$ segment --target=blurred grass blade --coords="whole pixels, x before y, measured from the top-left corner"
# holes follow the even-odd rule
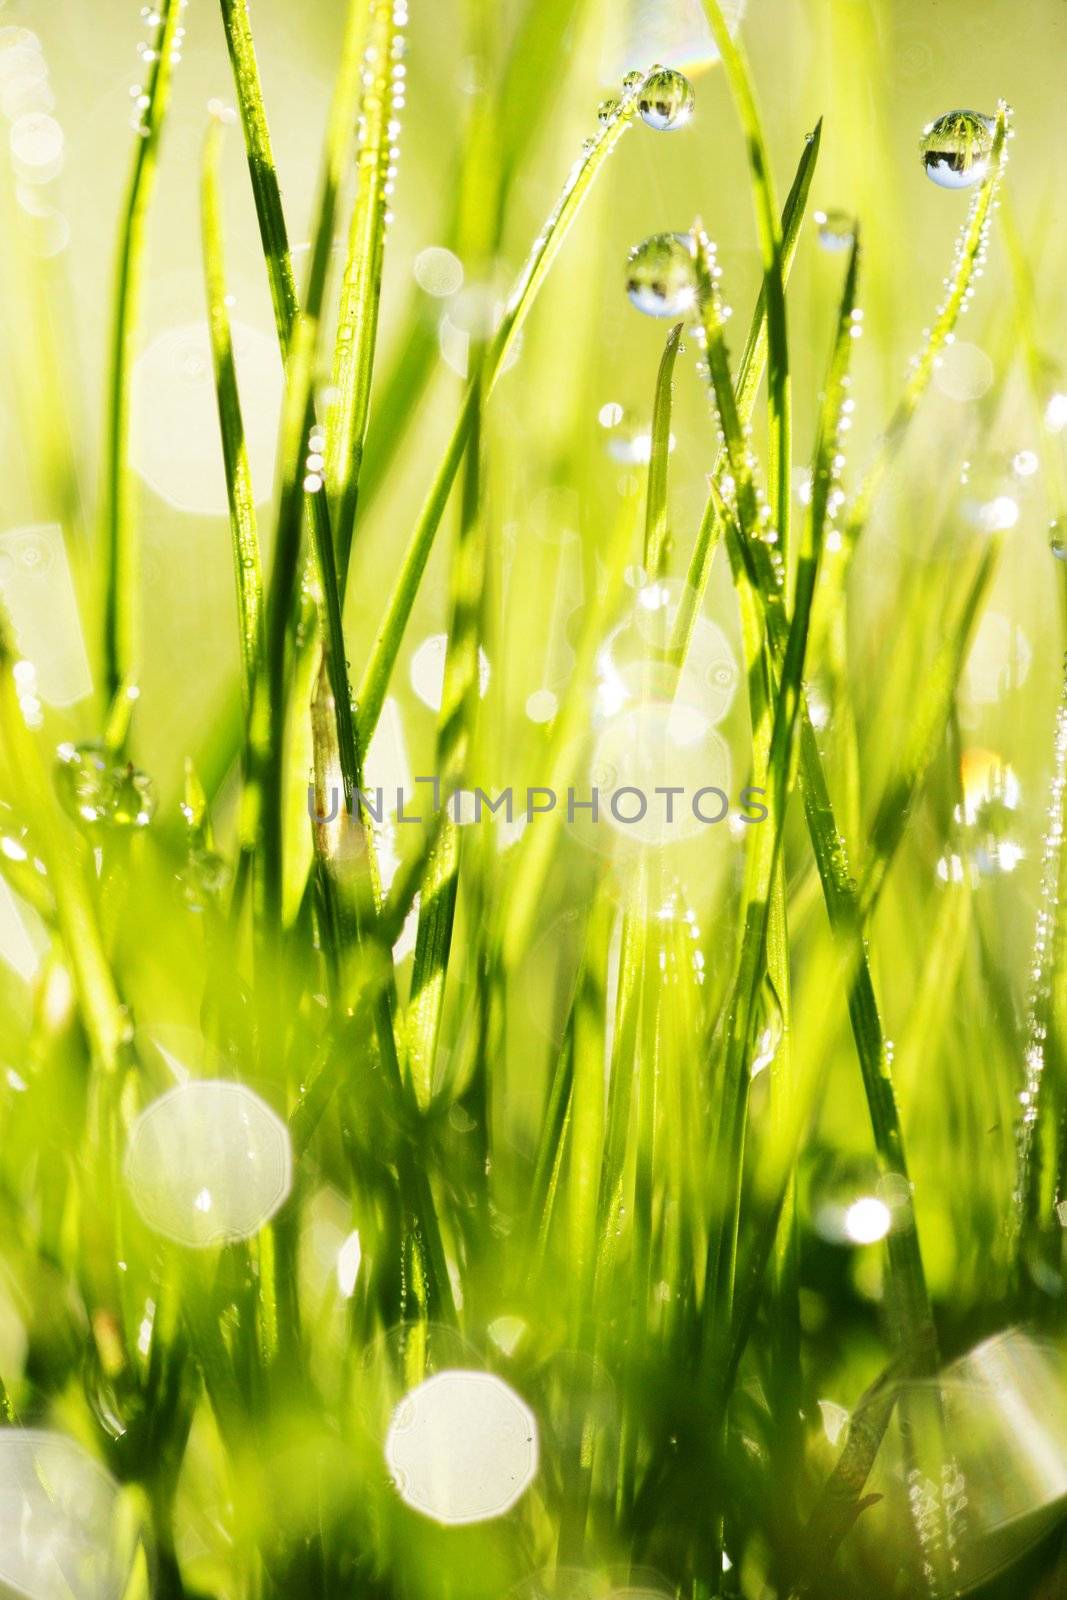
[[[365,749],[376,726],[389,681],[440,521],[463,457],[478,403],[478,385],[470,385],[448,446],[404,554],[393,590],[362,677],[358,694],[360,747]],[[502,321],[486,352],[483,372],[485,393],[488,398],[536,299],[541,286],[566,239],[588,193],[637,113],[637,85],[626,92],[612,118],[602,125],[585,154],[574,165],[557,203],[541,230],[506,305]]]
[[[684,326],[679,322],[671,331],[667,340],[658,375],[654,399],[644,541],[644,568],[650,579],[654,580],[660,576],[667,560],[669,542],[668,519],[668,483],[674,372]]]
[[[261,659],[263,637],[262,596],[263,577],[255,505],[234,357],[227,296],[219,173],[219,161],[223,128],[220,118],[213,119],[204,144],[201,205],[204,256],[209,322],[234,556],[241,651],[243,697],[246,719],[251,713],[256,676]]]
[[[957,617],[950,626],[927,675],[909,727],[906,743],[894,778],[886,786],[869,830],[869,851],[859,892],[859,911],[864,922],[868,922],[880,894],[887,873],[910,820],[912,808],[934,758],[943,743],[963,669],[973,640],[974,630],[995,573],[1000,553],[1000,540],[992,539],[982,552]]]
[[[846,563],[868,519],[875,498],[889,468],[901,448],[917,410],[930,385],[938,361],[969,301],[976,272],[984,256],[991,215],[1006,157],[1006,146],[1010,130],[1010,110],[1003,100],[998,105],[989,172],[973,200],[966,223],[957,244],[955,262],[945,298],[912,371],[874,459],[854,497],[843,533],[842,563]]]
[[[334,535],[339,584],[344,593],[355,523],[377,341],[380,296],[392,176],[395,172],[398,100],[403,104],[405,79],[397,73],[404,41],[399,19],[404,14],[394,0],[362,0],[361,36],[366,34],[365,73],[361,103],[357,169],[358,187],[350,227],[347,261],[342,283],[332,382],[338,397],[328,422],[327,474],[336,502]]]
[[[672,647],[674,657],[685,660],[707,586],[721,526],[715,492],[710,491],[689,566],[685,589],[675,625]],[[767,357],[766,286],[757,299],[737,376],[737,412],[743,428],[750,424]],[[782,216],[782,275],[787,279],[793,263],[821,144],[822,120],[808,138]],[[713,476],[720,477],[725,468],[726,453],[723,449],[714,465]]]
[[[87,870],[80,842],[60,812],[37,746],[24,720],[15,673],[16,662],[6,612],[0,603],[0,734],[6,765],[18,778],[24,797],[23,811],[31,817],[54,897],[57,918],[95,1063],[105,1075],[118,1072],[121,1050],[130,1033],[129,1020],[116,989],[86,875]]]
[[[1022,1087],[1018,1097],[1021,1108],[1017,1128],[1017,1167],[1012,1226],[1020,1273],[1026,1272],[1026,1254],[1033,1232],[1052,1220],[1040,1215],[1041,1138],[1047,1131],[1050,1067],[1061,1068],[1065,1057],[1063,974],[1067,951],[1067,852],[1064,846],[1067,792],[1067,670],[1056,719],[1054,742],[1054,766],[1043,840],[1038,909],[1031,962]],[[1057,1170],[1053,1177],[1057,1197],[1062,1176]]]
[[[437,737],[436,774],[442,788],[444,811],[437,844],[430,858],[423,886],[406,1029],[409,1070],[419,1104],[428,1105],[434,1088],[433,1079],[455,917],[460,863],[461,824],[453,813],[450,796],[463,787],[480,697],[480,614],[485,575],[485,531],[481,504],[482,470],[480,411],[476,411],[474,426],[469,437],[462,508],[451,573],[449,621]]]
[[[146,88],[147,104],[141,112],[119,237],[105,424],[105,457],[102,478],[102,531],[107,556],[104,616],[104,689],[108,707],[135,682],[140,669],[139,588],[140,566],[138,536],[134,525],[128,456],[131,397],[131,367],[139,313],[148,214],[154,192],[161,137],[168,107],[176,40],[185,0],[162,0]]]
[[[338,752],[346,811],[359,786],[359,766],[344,643],[340,595],[324,480],[307,462],[314,423],[313,395],[337,205],[358,99],[364,0],[351,0],[343,47],[327,126],[305,303],[292,324],[287,351],[287,384],[281,431],[279,505],[267,615],[267,699],[270,731],[269,754],[261,766],[265,865],[264,896],[269,920],[276,926],[282,903],[283,776],[289,676],[289,629],[296,597],[305,499],[309,507],[324,628],[324,648],[335,711]]]
[[[773,173],[750,71],[742,48],[731,34],[717,0],[702,0],[744,133],[763,268],[767,315],[767,340],[769,383],[769,478],[776,527],[783,556],[788,552],[791,505],[791,388],[784,281],[785,273],[783,245]]]

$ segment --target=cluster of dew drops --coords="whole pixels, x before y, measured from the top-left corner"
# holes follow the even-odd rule
[[[645,315],[665,319],[696,320],[692,332],[698,344],[706,345],[706,337],[696,317],[700,310],[698,251],[703,253],[713,292],[717,295],[720,272],[711,243],[690,233],[661,231],[636,244],[627,256],[625,286],[632,305]],[[996,118],[969,111],[951,111],[925,126],[920,143],[920,154],[925,174],[941,189],[972,190],[988,176],[995,146]],[[692,116],[694,101],[692,88],[682,74],[657,67],[641,89],[640,112],[654,127],[682,127]],[[850,249],[854,239],[854,224],[843,211],[815,212],[819,241],[826,251],[835,253]],[[833,522],[847,500],[840,482],[845,458],[839,450],[831,461],[832,482],[828,504],[827,548],[840,548],[841,536]],[[959,308],[961,314],[969,310],[977,280],[983,275],[990,221],[987,217]],[[966,228],[958,241],[952,273],[945,278],[944,286],[950,297],[964,268],[968,245]],[[1054,396],[1045,422],[1050,431],[1058,431],[1067,415],[1067,396]],[[1058,520],[1050,525],[1050,545],[1053,555],[1067,560],[1067,534]],[[761,537],[772,547],[777,542],[770,511],[758,493]],[[849,396],[844,400],[837,426],[843,437],[852,426],[855,401]],[[617,116],[619,101],[607,100],[599,109],[602,122]],[[665,77],[674,81],[672,93],[649,93],[649,86]],[[851,336],[859,339],[863,330],[863,310],[853,310]],[[719,486],[727,499],[736,491],[731,476],[723,474]],[[746,467],[754,474],[755,463],[747,449],[750,430],[746,429]],[[718,305],[720,321],[728,321],[732,308]],[[810,499],[810,478],[801,487],[801,499]],[[950,305],[947,299],[936,314],[939,323]],[[699,363],[699,376],[710,377],[706,362]],[[914,356],[910,365],[914,373],[923,358]],[[632,91],[639,74],[623,82]],[[956,342],[952,331],[944,337],[946,346]],[[927,344],[932,336],[929,328],[923,331]],[[1015,137],[1009,125],[1007,138]]]

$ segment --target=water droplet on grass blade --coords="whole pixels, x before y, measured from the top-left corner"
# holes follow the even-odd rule
[[[819,243],[824,250],[834,253],[841,253],[851,249],[854,241],[854,220],[849,214],[841,210],[815,211],[814,218],[818,232]]]
[[[633,248],[627,260],[626,289],[631,302],[636,309],[647,315],[659,318],[683,317],[694,309],[697,299],[697,280],[694,243],[688,235],[679,233],[664,233],[652,236]]]
[[[131,764],[114,765],[105,747],[92,742],[68,743],[58,746],[55,776],[59,797],[71,816],[86,825],[108,824],[121,828],[142,828],[150,822],[156,808],[154,785],[148,775]]]
[[[189,1081],[161,1096],[143,1112],[131,1131],[125,1162],[125,1178],[138,1211],[152,1231],[190,1248],[207,1248],[251,1237],[273,1217],[289,1194],[292,1178],[292,1154],[287,1127],[265,1102],[246,1087],[232,1080]]]
[[[618,112],[620,104],[618,97],[610,96],[601,101],[597,110],[598,120],[603,124],[608,123]]]
[[[228,887],[231,877],[230,865],[220,853],[209,849],[199,848],[190,851],[186,864],[180,875],[185,903],[193,911],[201,913],[216,905]]]
[[[1053,519],[1049,525],[1049,547],[1053,556],[1062,561],[1067,560],[1067,531],[1063,519]]]
[[[765,977],[761,986],[752,1023],[752,1033],[750,1049],[750,1075],[754,1078],[772,1063],[782,1042],[784,1031],[784,1018],[776,990],[769,977]]]
[[[682,73],[670,68],[661,68],[651,72],[640,88],[637,101],[640,116],[646,124],[657,131],[674,131],[685,126],[691,119],[695,104],[695,94],[691,83]]]
[[[923,163],[928,177],[940,187],[954,189],[972,187],[986,176],[992,151],[995,126],[993,119],[974,112],[957,110],[943,115],[925,129],[920,146]]]
[[[538,1430],[534,1414],[508,1385],[490,1373],[466,1370],[445,1370],[424,1381],[406,1395],[394,1410],[385,1442],[385,1460],[399,1494],[406,1504],[440,1524],[456,1526],[481,1522],[502,1515],[515,1504],[531,1484],[538,1465]]]

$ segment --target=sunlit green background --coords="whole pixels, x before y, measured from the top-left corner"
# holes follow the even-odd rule
[[[782,196],[816,120],[826,119],[812,206],[858,216],[864,243],[865,336],[857,347],[846,487],[868,461],[937,308],[969,198],[927,182],[917,152],[923,124],[956,106],[991,114],[1002,97],[1016,112],[1006,189],[1032,273],[1037,338],[1048,364],[1037,396],[1028,388],[998,215],[983,279],[866,531],[852,581],[848,690],[862,754],[864,813],[847,830],[861,864],[870,814],[896,762],[962,568],[987,536],[974,509],[1007,500],[1016,508],[958,705],[958,749],[994,752],[1019,778],[1006,866],[975,873],[948,969],[930,976],[930,942],[943,924],[944,866],[958,764],[949,745],[914,816],[871,935],[872,964],[895,1062],[927,1272],[949,1356],[1013,1319],[999,1243],[1012,1194],[1014,1121],[1062,649],[1059,566],[1048,549],[1053,486],[1012,464],[1038,448],[1043,406],[1067,386],[1063,153],[1067,140],[1067,3],[1047,0],[749,0],[744,28]],[[625,255],[645,235],[702,222],[718,246],[739,348],[761,280],[744,148],[719,66],[695,63],[696,116],[684,132],[628,134],[572,233],[488,411],[487,499],[493,567],[487,777],[499,785],[542,782],[543,731],[524,715],[529,694],[565,685],[576,627],[636,465],[617,460],[619,438],[647,430],[665,327],[637,316],[623,293]],[[430,246],[452,245],[491,320],[620,72],[628,26],[626,0],[577,3],[565,34],[529,32],[525,48],[542,54],[531,104],[502,95],[518,8],[482,0],[412,0],[408,81],[386,267],[376,399],[419,350],[429,379],[370,441],[346,620],[350,662],[358,679],[409,531],[455,416],[464,385],[438,349],[441,318],[470,316],[473,298],[435,299],[416,283],[415,260]],[[217,7],[190,0],[151,229],[138,349],[155,351],[136,388],[134,446],[144,558],[144,666],[134,748],[161,795],[157,829],[169,849],[179,837],[184,760],[193,755],[213,796],[222,840],[234,833],[238,656],[233,577],[210,366],[166,336],[205,320],[199,215],[200,156],[209,100],[232,101],[232,81]],[[57,507],[31,468],[43,429],[69,434],[79,468],[75,504],[60,508],[82,587],[82,616],[95,655],[103,575],[92,554],[116,229],[134,136],[128,126],[144,30],[133,0],[0,0],[0,26],[32,28],[43,46],[66,150],[47,197],[60,219],[1,253],[0,532],[56,520]],[[820,1207],[870,1190],[876,1170],[842,997],[822,987],[823,915],[799,826],[790,858],[800,943],[794,1034],[828,1054],[825,1100],[799,1168],[808,1424],[818,1433],[817,1397],[851,1409],[888,1359],[879,1319],[881,1252],[831,1246],[816,1226]],[[344,7],[330,0],[255,0],[253,19],[292,244],[306,246]],[[556,972],[574,967],[573,925],[588,882],[574,840],[565,840],[538,927],[517,973],[497,1118],[518,1155],[501,1184],[519,1197],[551,1057],[561,1041]],[[239,129],[224,151],[228,260],[256,488],[269,501],[280,365]],[[808,221],[789,291],[798,461],[808,457],[843,267]],[[706,499],[715,426],[691,350],[679,361],[671,470],[673,571],[681,576]],[[140,1023],[195,1023],[202,955],[187,959],[185,927],[155,920],[149,873],[130,939],[144,939]],[[421,640],[446,628],[449,537],[441,536],[418,601],[393,687],[412,773],[432,771],[435,716],[410,690],[409,662]],[[711,993],[720,991],[731,956],[738,852],[725,836],[677,866],[700,921]],[[194,1578],[222,1600],[253,1595],[228,1575],[227,1550],[209,1510],[226,1464],[206,1426],[194,1434],[185,1544]],[[432,1587],[444,1547],[427,1534],[408,1572],[409,1592],[494,1595],[522,1579],[546,1544],[541,1529],[463,1546],[486,1570]],[[0,1067],[22,1072],[31,1011],[25,986],[0,973]],[[304,1481],[302,1415],[296,1394],[292,1414],[271,1420],[274,1494]],[[317,1459],[320,1494],[376,1461],[371,1424]],[[320,1280],[352,1219],[325,1183],[314,1213]],[[260,1476],[242,1461],[227,1526],[270,1524]],[[10,1290],[0,1374],[13,1390],[26,1357],[20,1288]],[[52,336],[62,391],[41,411],[27,327]],[[720,557],[704,608],[741,652],[729,569]],[[537,1334],[536,1389],[569,1357],[550,1304]],[[47,715],[47,741],[95,735],[98,704]],[[491,1306],[494,1263],[507,1260],[509,1218],[478,1268],[479,1306]],[[1062,1319],[1063,1276],[1043,1261],[1036,1286],[1051,1325]],[[32,1350],[39,1370],[76,1371],[76,1362],[37,1333]],[[336,1306],[315,1329],[325,1360],[344,1329]],[[744,704],[727,726],[739,778],[744,769]],[[33,1130],[17,1123],[20,1174]],[[610,403],[627,413],[614,430],[600,420]],[[69,1398],[59,1407],[84,1434],[84,1418]],[[814,1449],[824,1475],[834,1455],[821,1439]],[[315,1520],[298,1494],[294,1523]],[[456,1047],[459,1007],[442,1050]],[[823,735],[833,772],[833,723]],[[4,1199],[17,1212],[20,1178]]]

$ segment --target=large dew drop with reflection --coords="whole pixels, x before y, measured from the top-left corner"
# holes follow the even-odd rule
[[[188,1081],[163,1095],[145,1110],[131,1131],[124,1172],[135,1206],[148,1226],[165,1237],[190,1248],[208,1248],[252,1237],[270,1220],[286,1200],[292,1184],[292,1153],[287,1127],[265,1102],[245,1086],[228,1080]]]
[[[17,1428],[0,1429],[0,1592],[30,1600],[119,1600],[125,1593],[134,1555],[132,1530],[122,1515],[120,1489],[108,1473],[73,1440],[58,1433]]]
[[[697,280],[693,240],[681,233],[664,233],[652,236],[633,248],[627,258],[626,289],[632,305],[644,314],[659,318],[682,318],[694,310],[697,302]]]
[[[385,1459],[397,1490],[407,1506],[444,1525],[464,1525],[489,1520],[507,1512],[529,1488],[538,1467],[538,1428],[531,1410],[507,1384],[491,1373],[457,1369],[438,1372],[404,1396],[393,1414],[385,1442]]]
[[[925,127],[920,147],[923,163],[928,176],[940,187],[953,189],[968,188],[982,181],[988,171],[996,122],[992,119],[972,111],[952,111]]]
[[[638,94],[638,110],[643,121],[657,131],[675,131],[687,125],[691,120],[695,104],[695,96],[691,83],[683,74],[671,68],[659,68],[649,74]]]

